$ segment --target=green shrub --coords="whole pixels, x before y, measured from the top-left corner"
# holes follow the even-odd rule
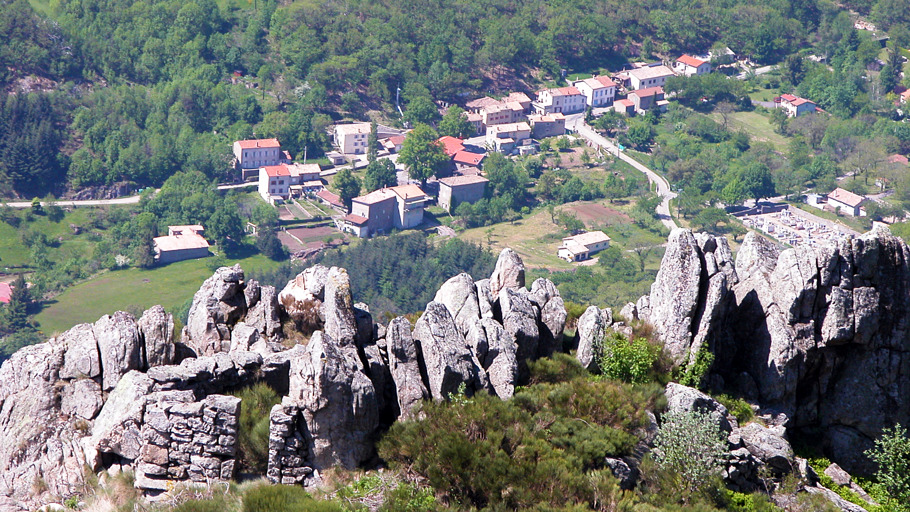
[[[698,411],[672,411],[663,415],[662,422],[654,442],[654,459],[657,473],[667,479],[663,485],[665,492],[669,491],[684,501],[713,487],[720,470],[724,455],[727,450],[726,438],[711,415]]]
[[[266,470],[268,459],[269,416],[272,406],[279,403],[281,399],[276,392],[263,383],[250,386],[234,393],[241,401],[238,434],[238,457],[245,466],[261,473]]]
[[[741,398],[735,398],[725,394],[715,397],[716,400],[726,407],[729,413],[735,417],[741,426],[751,421],[754,417],[754,412],[750,404]]]
[[[651,344],[647,339],[639,337],[631,341],[621,334],[614,332],[603,341],[603,352],[598,364],[602,375],[608,378],[631,383],[643,383],[652,380],[655,374],[655,364],[658,360],[661,350],[659,346]]]
[[[215,494],[212,498],[201,500],[189,500],[182,503],[173,508],[173,512],[225,512],[227,504],[223,495]]]
[[[906,429],[899,424],[891,429],[884,429],[882,436],[876,440],[874,448],[867,451],[866,455],[878,465],[875,476],[878,481],[888,492],[892,497],[902,504],[899,510],[904,511],[910,510],[910,438]]]
[[[400,484],[386,494],[383,503],[378,510],[380,512],[433,512],[441,509],[432,492],[428,489],[424,489],[408,484]]]
[[[243,507],[243,512],[344,512],[344,508],[338,504],[328,501],[314,499],[300,487],[281,485],[262,484],[253,487],[245,493],[242,499]]]
[[[724,509],[735,512],[774,512],[780,510],[770,502],[766,495],[759,493],[747,494],[735,492],[725,491]]]
[[[831,465],[831,461],[826,458],[812,458],[808,460],[809,465],[814,469],[819,478],[819,483],[823,486],[833,491],[845,500],[852,503],[860,506],[871,512],[877,512],[881,508],[869,504],[857,493],[847,486],[843,486],[835,483],[831,477],[824,473],[824,470]]]
[[[565,382],[579,378],[588,378],[591,374],[584,368],[583,368],[575,357],[569,354],[563,353],[554,353],[550,358],[542,358],[528,363],[531,384],[544,383],[556,383]]]
[[[697,352],[695,360],[686,365],[678,379],[678,382],[683,385],[700,389],[704,388],[705,380],[714,360],[714,355],[704,343]]]
[[[648,424],[646,409],[654,407],[661,394],[660,386],[631,386],[612,381],[574,380],[557,384],[535,384],[521,390],[508,402],[482,393],[461,404],[427,402],[422,411],[422,420],[395,423],[379,444],[379,455],[394,467],[406,468],[426,479],[429,485],[452,500],[467,507],[520,510],[538,506],[560,506],[593,503],[600,489],[610,488],[602,480],[613,476],[603,474],[595,486],[589,473],[603,468],[605,456],[630,455],[638,438],[632,433]]]

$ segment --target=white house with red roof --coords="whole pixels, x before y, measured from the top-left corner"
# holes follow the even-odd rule
[[[841,188],[837,188],[827,195],[827,204],[832,208],[839,208],[841,213],[852,216],[865,216],[865,210],[861,207],[867,198]]]
[[[673,66],[674,71],[680,75],[689,76],[700,75],[710,73],[712,69],[710,62],[685,54],[676,60]]]
[[[789,117],[798,117],[805,114],[815,112],[817,108],[816,104],[810,100],[790,94],[784,94],[774,99],[775,102],[780,108],[784,109]]]
[[[290,171],[286,165],[262,166],[259,171],[258,191],[261,197],[268,203],[273,204],[278,200],[283,200],[289,197],[291,182],[291,175]]]
[[[256,175],[256,170],[264,166],[277,165],[281,163],[290,163],[291,157],[289,153],[281,150],[280,144],[278,140],[274,138],[268,139],[259,139],[235,141],[233,144],[233,152],[236,161],[236,165],[241,169],[243,179],[247,179]]]
[[[614,100],[617,85],[612,79],[607,76],[599,76],[573,82],[573,86],[581,92],[585,97],[586,105],[595,108],[607,107],[611,106]]]
[[[584,111],[586,107],[586,96],[577,88],[573,86],[560,88],[546,89],[538,92],[538,99],[533,105],[537,113],[543,115],[558,113],[568,114],[580,112]]]

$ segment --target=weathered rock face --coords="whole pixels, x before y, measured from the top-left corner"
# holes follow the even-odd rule
[[[413,332],[413,337],[423,358],[430,394],[434,400],[445,400],[451,394],[456,392],[461,384],[465,384],[468,392],[472,392],[485,386],[486,379],[483,370],[476,361],[464,338],[458,330],[447,308],[438,302],[432,302],[427,305],[426,310],[416,323]]]
[[[576,353],[576,357],[582,366],[590,370],[595,369],[603,352],[603,344],[605,333],[606,323],[604,318],[602,317],[601,310],[595,306],[589,306],[577,322],[577,331],[578,345]]]
[[[102,369],[102,386],[105,391],[113,389],[122,376],[130,370],[140,369],[144,366],[142,359],[142,345],[139,339],[139,333],[135,319],[128,313],[120,311],[111,316],[107,315],[103,316],[94,324],[93,329],[97,341]]]
[[[652,285],[647,307],[637,307],[637,315],[653,325],[658,335],[664,342],[665,348],[677,362],[692,361],[705,340],[710,343],[717,324],[717,318],[725,308],[732,296],[729,292],[731,286],[738,282],[730,250],[725,238],[701,234],[697,236],[687,229],[675,229],[670,235],[662,265]]]
[[[422,401],[431,397],[422,376],[419,361],[418,348],[411,335],[411,327],[407,319],[400,317],[391,321],[386,331],[386,342],[388,349],[389,368],[395,385],[398,405],[402,419],[410,418],[414,409]]]
[[[481,312],[475,285],[470,275],[465,272],[447,280],[436,293],[434,301],[443,304],[449,312],[462,335],[466,335],[476,319],[480,318]]]
[[[258,330],[259,335],[268,341],[277,341],[281,336],[280,323],[277,310],[278,302],[272,287],[260,287],[256,281],[244,282],[244,273],[238,264],[233,267],[223,267],[218,269],[213,276],[207,279],[196,293],[189,311],[187,323],[182,332],[182,342],[198,356],[231,351],[231,332],[242,317],[245,324]]]
[[[882,227],[863,236],[822,247],[801,247],[780,251],[760,236],[747,234],[732,272],[722,239],[714,239],[714,249],[687,231],[674,231],[651,294],[646,316],[679,361],[705,342],[715,354],[713,385],[755,399],[764,407],[785,413],[790,419],[788,429],[809,432],[830,457],[849,470],[864,472],[871,470],[863,454],[886,426],[910,422],[910,355],[910,248]]]
[[[338,345],[328,338],[327,334],[317,333],[312,337],[303,356],[291,361],[289,399],[293,405],[299,408],[308,430],[308,451],[314,468],[322,470],[338,465],[352,469],[374,456],[373,436],[380,421],[376,393],[372,383],[355,360],[346,356]]]
[[[173,316],[166,312],[162,306],[157,305],[146,310],[138,322],[138,328],[143,341],[145,360],[144,368],[173,364],[175,355],[174,334],[174,323]]]
[[[489,288],[492,297],[498,297],[502,289],[510,289],[525,288],[525,270],[523,262],[520,256],[511,249],[507,248],[502,250],[498,258],[489,282]]]

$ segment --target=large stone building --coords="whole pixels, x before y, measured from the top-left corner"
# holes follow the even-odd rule
[[[492,126],[487,128],[486,139],[486,144],[492,149],[499,152],[509,153],[524,140],[531,137],[531,128],[527,122],[521,122]]]
[[[183,260],[201,258],[209,255],[209,244],[202,235],[204,231],[203,227],[199,225],[189,225],[187,226],[169,226],[169,236],[154,237],[153,241],[156,261],[160,264],[165,264]]]
[[[483,198],[485,192],[485,188],[489,180],[479,175],[466,175],[464,176],[456,176],[439,179],[439,184],[438,205],[451,213],[460,203],[473,203]]]
[[[410,184],[376,190],[363,196],[357,197],[352,200],[351,212],[342,219],[339,226],[343,230],[348,231],[360,237],[369,237],[379,234],[387,234],[393,229],[409,229],[417,226],[423,222],[424,203],[430,198],[416,185]]]
[[[334,144],[342,154],[363,154],[367,152],[368,140],[371,129],[371,123],[355,123],[351,124],[336,125],[333,132],[334,136]]]
[[[532,115],[528,117],[532,131],[532,136],[537,139],[556,136],[560,136],[565,134],[565,115],[557,113],[548,115]]]
[[[241,171],[243,180],[254,178],[257,174],[260,167],[278,165],[284,163],[290,163],[291,157],[287,151],[282,151],[277,138],[265,139],[243,140],[233,142],[233,149],[236,165]]]

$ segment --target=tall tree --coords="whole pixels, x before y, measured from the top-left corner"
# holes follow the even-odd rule
[[[474,126],[468,120],[465,112],[462,108],[453,105],[447,111],[439,123],[438,130],[441,135],[445,135],[462,138],[468,138],[475,134]]]
[[[12,290],[9,303],[6,304],[0,312],[0,330],[8,334],[13,333],[28,326],[28,309],[31,299],[27,284],[21,272],[16,280],[11,285]]]
[[[375,161],[377,157],[379,149],[377,130],[377,124],[374,120],[371,124],[371,129],[370,133],[368,137],[367,154],[367,160],[371,162]]]
[[[373,160],[367,166],[363,181],[363,187],[368,193],[385,187],[391,187],[397,185],[397,175],[394,163],[390,159]]]
[[[438,135],[430,126],[423,124],[419,124],[405,137],[398,161],[407,166],[410,178],[419,180],[422,186],[430,178],[444,171],[449,164],[449,158],[445,153],[443,147],[438,141]]]
[[[361,186],[360,180],[354,176],[350,169],[345,168],[339,171],[336,175],[334,181],[334,186],[343,203],[349,211],[351,207],[352,199],[360,194]]]

